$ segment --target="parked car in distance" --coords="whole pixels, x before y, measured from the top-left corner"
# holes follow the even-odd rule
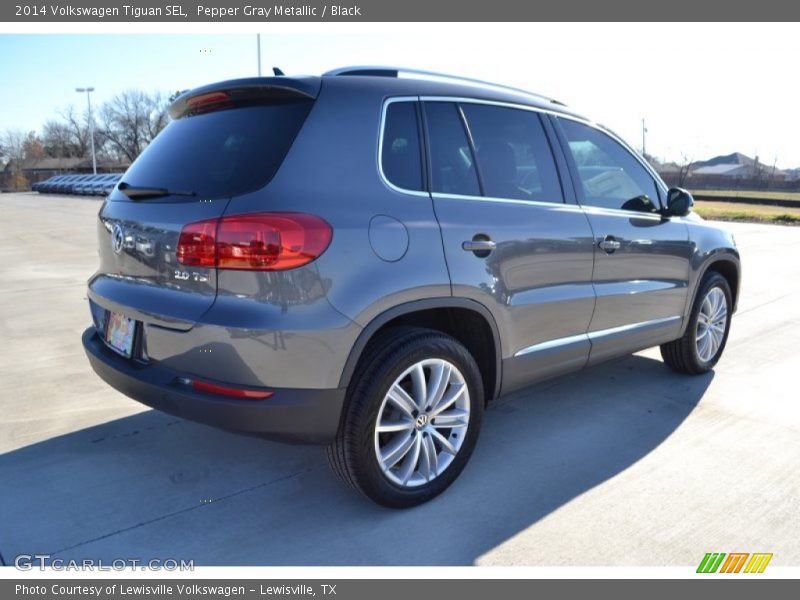
[[[99,174],[95,179],[86,185],[86,194],[91,195],[98,195],[101,187],[103,183],[109,176],[109,174]]]
[[[66,186],[66,193],[73,195],[80,195],[86,183],[92,179],[94,175],[86,174],[82,174],[72,181]]]
[[[75,182],[82,176],[77,174],[73,174],[66,177],[55,185],[53,189],[55,193],[65,194],[70,193],[70,191]]]
[[[81,195],[85,194],[85,190],[88,185],[95,177],[94,175],[82,175],[74,181],[69,189],[69,193],[75,195]]]
[[[113,188],[119,180],[122,174],[108,174],[103,177],[104,178],[92,186],[92,193],[95,195],[107,195]]]
[[[343,481],[382,506],[411,507],[436,497],[457,479],[475,448],[487,404],[504,393],[655,345],[669,368],[691,375],[711,370],[722,355],[739,295],[740,259],[732,235],[693,214],[690,193],[666,186],[646,161],[612,132],[550,98],[474,80],[380,67],[352,67],[313,77],[270,77],[224,81],[183,93],[170,107],[171,122],[141,154],[103,204],[98,216],[99,266],[87,286],[92,321],[81,338],[93,370],[114,388],[147,405],[187,419],[283,441],[326,445],[330,465]],[[514,440],[502,440],[513,453]]]
[[[57,175],[52,177],[51,177],[44,181],[39,183],[35,189],[40,193],[50,193],[58,183],[62,180],[68,176],[66,175]]]

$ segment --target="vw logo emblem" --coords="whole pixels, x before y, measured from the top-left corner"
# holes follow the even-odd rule
[[[428,415],[426,414],[422,414],[417,417],[416,422],[416,427],[417,429],[421,429],[425,427],[428,423]]]
[[[112,247],[115,253],[119,254],[122,250],[124,242],[124,234],[122,228],[119,224],[115,224],[112,234]]]

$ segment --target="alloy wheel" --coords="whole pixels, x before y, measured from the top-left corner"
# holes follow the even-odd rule
[[[395,379],[383,399],[375,425],[374,442],[376,457],[383,474],[394,484],[403,487],[418,487],[435,479],[451,464],[464,442],[470,418],[470,394],[463,375],[454,364],[442,359],[425,359],[414,364]]]
[[[727,300],[723,290],[718,287],[713,287],[704,298],[698,315],[695,338],[698,357],[704,362],[709,362],[716,354],[723,342],[726,330],[728,313]]]

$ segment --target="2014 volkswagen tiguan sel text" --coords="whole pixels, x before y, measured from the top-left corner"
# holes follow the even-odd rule
[[[101,265],[87,286],[93,323],[82,340],[95,372],[117,390],[153,408],[218,427],[286,441],[327,445],[331,466],[342,479],[380,505],[411,507],[437,496],[457,478],[474,450],[487,402],[537,381],[659,344],[667,365],[686,374],[711,370],[723,353],[739,290],[740,260],[732,236],[695,216],[689,192],[665,186],[652,168],[614,134],[550,99],[509,88],[446,76],[414,76],[393,68],[363,67],[332,71],[320,77],[272,77],[226,81],[184,93],[170,108],[172,121],[132,165],[101,207],[97,224]]]

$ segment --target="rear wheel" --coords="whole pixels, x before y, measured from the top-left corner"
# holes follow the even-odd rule
[[[460,474],[474,449],[481,423],[483,410],[483,387],[478,367],[467,349],[455,339],[435,331],[403,327],[386,331],[368,347],[353,383],[345,415],[335,442],[328,449],[328,457],[333,470],[347,483],[377,503],[394,508],[411,507],[427,501],[444,491]]]
[[[671,368],[681,373],[696,374],[707,372],[716,364],[721,356],[726,344],[730,326],[732,305],[732,297],[728,281],[717,272],[709,272],[704,277],[700,285],[685,333],[682,338],[660,346],[662,357]]]

